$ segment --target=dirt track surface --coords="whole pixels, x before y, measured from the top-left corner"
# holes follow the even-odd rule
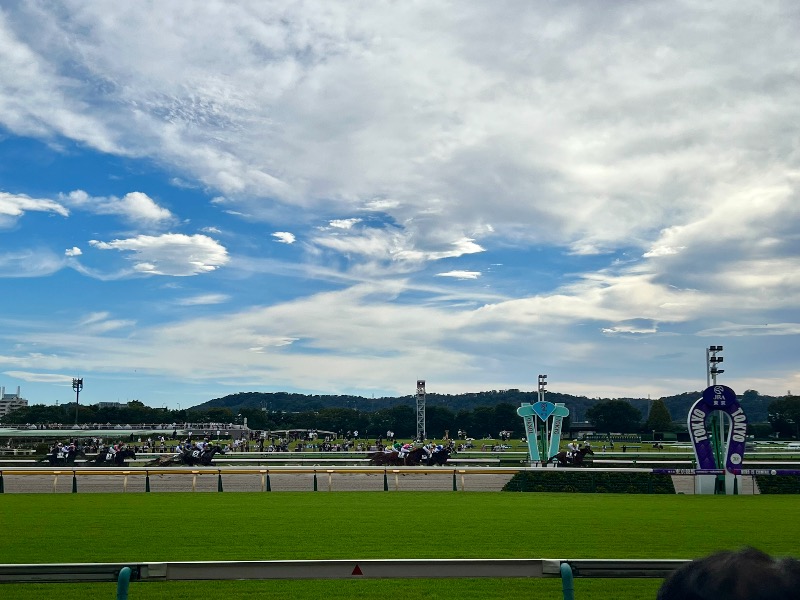
[[[453,491],[454,482],[452,471],[420,473],[408,472],[395,473],[387,472],[385,480],[383,472],[367,473],[328,473],[324,471],[316,473],[317,491],[385,491],[385,485],[391,491]],[[227,474],[223,472],[221,476],[223,492],[265,492],[268,484],[271,492],[290,491],[314,491],[314,473],[270,473],[268,481],[266,474],[255,472],[251,474]],[[136,472],[129,475],[76,474],[75,483],[78,493],[142,493],[146,491],[146,477],[144,472]],[[20,475],[4,473],[4,493],[71,493],[73,489],[73,475],[69,470],[57,476],[50,474]],[[195,474],[150,474],[149,481],[151,492],[219,492],[220,475],[213,471]],[[463,475],[459,473],[454,480],[458,491],[500,491],[512,474],[469,474]]]

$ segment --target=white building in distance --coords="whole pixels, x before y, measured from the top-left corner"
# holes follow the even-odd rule
[[[17,391],[16,394],[6,394],[5,387],[0,387],[0,418],[15,410],[22,408],[26,408],[28,405],[28,400],[21,398],[20,393],[20,387],[17,387]]]

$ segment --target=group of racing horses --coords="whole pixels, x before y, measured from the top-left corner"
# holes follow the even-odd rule
[[[184,448],[181,452],[171,455],[162,455],[147,463],[147,466],[173,466],[177,465],[192,466],[208,466],[212,465],[212,461],[215,454],[225,454],[224,449],[218,445],[208,445],[204,447],[190,446]]]
[[[394,450],[388,451],[379,451],[370,455],[370,464],[380,466],[441,466],[445,464],[453,452],[452,448],[446,447],[430,452],[423,447],[419,447],[406,452]]]
[[[370,464],[380,466],[443,466],[454,452],[452,447],[437,448],[432,451],[424,447],[418,447],[406,452],[394,450],[376,452],[369,456]],[[146,464],[146,466],[171,466],[175,465],[194,466],[211,466],[214,455],[226,453],[219,445],[207,445],[203,447],[188,446],[176,454],[159,456]],[[101,448],[91,461],[87,461],[90,466],[124,466],[127,459],[135,459],[135,450],[124,447],[116,450],[112,448]],[[77,458],[87,458],[83,449],[71,445],[67,447],[54,447],[45,460],[52,466],[74,465]],[[562,451],[548,460],[566,466],[582,466],[584,455],[594,453],[588,445],[571,455]]]
[[[214,455],[225,451],[218,445],[203,448],[193,447],[187,447],[180,452],[172,455],[162,455],[147,463],[146,466],[168,466],[173,465],[198,466],[210,466]],[[136,455],[133,449],[124,447],[116,450],[112,448],[100,448],[96,456],[85,462],[86,466],[124,466],[127,460],[135,459]],[[71,445],[53,448],[44,460],[51,466],[70,466],[75,465],[78,458],[87,459],[87,455],[84,449]]]
[[[119,449],[115,451],[109,448],[100,448],[94,458],[88,462],[90,466],[124,466],[126,460],[131,459],[135,459],[135,450],[128,448]],[[67,466],[75,465],[77,458],[87,459],[87,455],[84,449],[72,445],[52,448],[50,452],[44,460],[51,466]]]

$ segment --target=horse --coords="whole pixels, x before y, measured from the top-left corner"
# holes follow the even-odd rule
[[[396,451],[387,452],[379,451],[372,454],[369,458],[370,464],[380,466],[399,466],[401,463],[399,457],[399,453]]]
[[[94,461],[95,466],[114,466],[121,467],[125,465],[125,459],[135,459],[135,450],[128,448],[124,448],[115,453],[106,449],[101,449]]]
[[[566,451],[562,451],[549,458],[545,463],[546,464],[557,461],[559,465],[577,467],[583,466],[584,458],[586,454],[595,454],[589,445],[581,447],[571,458],[569,458]]]
[[[442,448],[444,449],[433,452],[426,462],[427,466],[443,466],[448,460],[451,454],[451,448]]]
[[[195,447],[184,448],[181,452],[175,454],[169,455],[164,454],[146,463],[146,466],[174,466],[178,465],[195,466],[198,464],[202,455],[202,450]]]
[[[225,454],[225,452],[221,446],[215,445],[216,446],[211,446],[203,451],[201,454],[199,464],[203,466],[209,466],[213,464],[213,456],[218,453],[221,454]]]
[[[403,465],[410,466],[419,466],[422,462],[428,458],[428,454],[423,447],[419,447],[414,449],[407,453],[403,459]]]

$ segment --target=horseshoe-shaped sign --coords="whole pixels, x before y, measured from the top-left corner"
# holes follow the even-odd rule
[[[702,396],[690,409],[687,422],[699,469],[718,469],[725,468],[728,472],[737,473],[741,468],[746,445],[747,418],[737,399],[734,391],[729,387],[722,385],[714,385],[705,389]],[[730,416],[732,423],[725,444],[725,465],[717,465],[711,441],[711,436],[706,423],[708,416],[715,411],[721,411]]]

